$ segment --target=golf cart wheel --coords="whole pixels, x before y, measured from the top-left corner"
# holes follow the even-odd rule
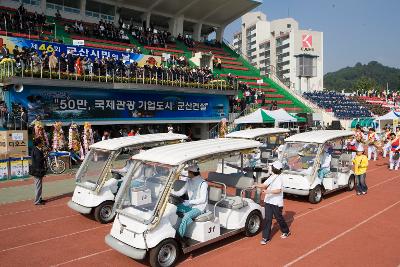
[[[261,229],[262,220],[262,216],[260,212],[257,210],[253,210],[255,211],[250,212],[246,220],[245,227],[245,234],[247,237],[251,237],[257,235]]]
[[[322,199],[323,191],[322,192],[322,187],[319,185],[318,184],[315,188],[310,191],[309,196],[309,202],[313,204],[315,204],[319,203]]]
[[[149,257],[150,265],[153,267],[165,267],[174,266],[178,258],[179,254],[179,250],[177,242],[173,239],[166,239],[150,250]]]
[[[66,169],[65,162],[61,160],[52,160],[50,166],[51,171],[55,174],[62,174],[65,170]]]
[[[347,191],[352,191],[354,189],[355,185],[355,176],[353,175],[352,174],[349,178],[348,182]]]
[[[94,214],[95,220],[103,224],[109,223],[109,222],[113,221],[114,217],[115,217],[113,213],[112,213],[114,202],[112,201],[106,201],[102,203],[94,209]]]

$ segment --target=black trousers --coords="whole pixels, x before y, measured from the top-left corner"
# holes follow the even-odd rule
[[[265,203],[265,226],[262,234],[263,238],[269,240],[270,238],[272,222],[273,216],[276,219],[279,225],[280,229],[282,233],[289,233],[289,228],[282,215],[282,213],[283,207],[276,206],[271,204]]]

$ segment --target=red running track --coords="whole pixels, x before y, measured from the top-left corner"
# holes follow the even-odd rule
[[[366,196],[356,196],[354,192],[339,192],[326,198],[320,203],[316,205],[309,204],[305,199],[292,197],[285,200],[285,216],[289,223],[293,234],[287,240],[280,239],[278,227],[274,224],[272,241],[266,246],[259,245],[260,235],[249,239],[239,235],[199,250],[188,256],[183,257],[180,266],[313,266],[398,266],[400,262],[400,245],[398,241],[400,237],[400,172],[396,171],[390,172],[383,161],[370,162],[367,180],[370,190]],[[139,263],[112,250],[104,243],[104,236],[109,232],[111,225],[101,225],[91,219],[75,213],[66,206],[66,202],[70,199],[70,195],[55,198],[44,206],[36,207],[29,201],[0,205],[0,260],[3,266],[145,266],[147,262]]]

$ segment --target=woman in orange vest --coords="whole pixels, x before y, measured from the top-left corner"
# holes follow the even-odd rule
[[[82,74],[82,64],[81,59],[82,58],[78,57],[75,63],[75,69],[78,76],[81,76]]]

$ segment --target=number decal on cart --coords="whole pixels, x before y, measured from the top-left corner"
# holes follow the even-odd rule
[[[208,233],[211,233],[215,231],[215,226],[211,227],[209,227],[209,229]]]

